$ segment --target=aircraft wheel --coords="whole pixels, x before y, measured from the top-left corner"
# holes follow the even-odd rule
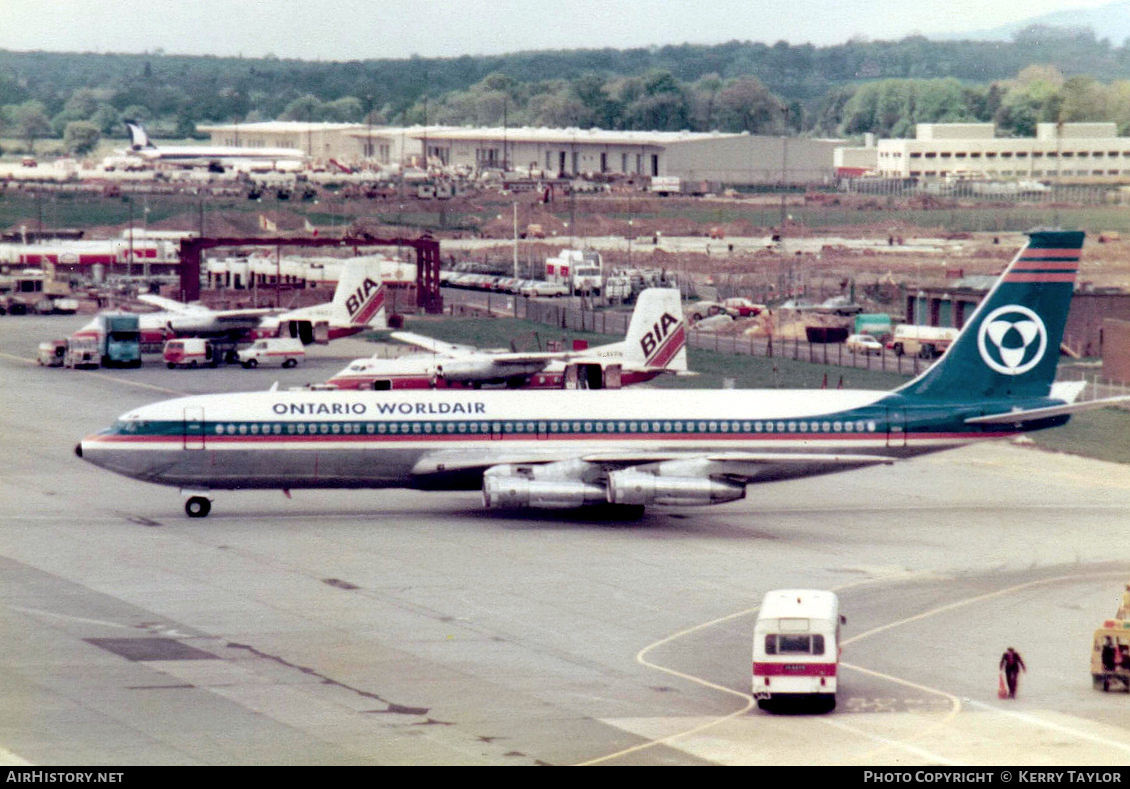
[[[195,518],[201,518],[205,517],[210,513],[211,503],[206,497],[194,496],[187,499],[185,506],[185,510],[188,517]]]

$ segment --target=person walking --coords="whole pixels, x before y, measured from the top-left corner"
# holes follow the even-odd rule
[[[999,663],[999,667],[1004,673],[1008,689],[1008,698],[1015,698],[1017,685],[1018,676],[1020,671],[1026,672],[1026,667],[1021,656],[1013,647],[1009,647],[1002,655]]]

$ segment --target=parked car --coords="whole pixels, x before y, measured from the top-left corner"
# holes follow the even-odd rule
[[[544,281],[533,281],[525,284],[519,293],[524,296],[545,296],[549,297],[564,296],[570,295],[569,288],[566,284]]]
[[[750,299],[742,297],[726,298],[722,303],[727,310],[735,317],[753,317],[758,315],[766,309],[766,305],[754,303]]]
[[[721,303],[710,301],[698,301],[689,303],[684,306],[684,315],[687,316],[692,323],[696,323],[706,318],[718,315],[726,315],[732,318],[736,316],[736,311],[732,311]]]
[[[852,334],[846,339],[845,344],[848,350],[854,353],[867,354],[881,354],[883,350],[883,346],[875,337],[865,334]]]

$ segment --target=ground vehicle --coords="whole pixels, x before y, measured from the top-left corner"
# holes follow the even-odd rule
[[[718,315],[725,315],[733,317],[736,311],[732,311],[723,304],[718,302],[710,301],[698,301],[685,305],[684,312],[689,319],[691,323],[697,323],[706,318]]]
[[[1091,654],[1091,671],[1094,688],[1108,691],[1114,687],[1130,693],[1130,621],[1115,619],[1108,619],[1094,632]]]
[[[544,281],[527,281],[519,291],[521,295],[533,297],[538,296],[548,296],[552,297],[569,295],[569,287],[564,283]]]
[[[246,368],[253,368],[260,365],[279,365],[286,368],[293,367],[305,360],[305,351],[301,340],[289,338],[266,338],[258,340],[248,348],[239,351],[237,355],[239,362]]]
[[[725,299],[722,303],[725,308],[735,317],[739,317],[744,318],[757,316],[766,309],[765,305],[755,303],[744,297],[733,297]]]
[[[214,367],[218,364],[220,355],[218,350],[208,341],[202,338],[185,338],[166,341],[163,351],[163,357],[169,370],[179,366],[191,367],[206,366]]]
[[[68,362],[66,366],[130,366],[137,367],[141,365],[141,338],[139,318],[138,314],[118,313],[101,313],[89,324],[78,331],[68,341],[68,360],[74,350],[74,363]],[[86,358],[92,347],[94,355],[92,359]]]
[[[924,359],[932,359],[941,356],[958,335],[958,329],[950,327],[942,327],[899,324],[895,328],[892,338],[885,346],[899,355],[915,355]]]
[[[834,710],[840,647],[840,626],[847,622],[839,612],[838,597],[830,591],[807,589],[782,589],[767,592],[762,601],[753,635],[753,673],[752,690],[760,708],[770,709],[787,700],[815,702],[817,707],[826,711]]]
[[[883,350],[883,345],[873,336],[866,334],[853,334],[848,336],[845,345],[848,350],[854,353],[863,354],[881,354]]]
[[[575,296],[583,293],[599,296],[603,285],[603,267],[601,255],[593,249],[583,250],[562,250],[557,257],[546,259],[545,276],[547,281],[566,285]]]
[[[91,336],[74,336],[67,341],[66,350],[64,358],[64,366],[70,368],[96,368],[100,366],[99,342],[97,337]]]
[[[39,365],[51,367],[63,366],[65,359],[67,347],[67,340],[53,340],[40,343],[38,347],[37,360]]]

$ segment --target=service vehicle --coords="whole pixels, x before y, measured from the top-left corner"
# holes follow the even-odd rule
[[[301,340],[290,338],[264,338],[257,341],[247,348],[240,350],[237,355],[238,361],[246,368],[252,368],[262,365],[276,365],[286,368],[292,368],[305,360],[305,350]]]
[[[1108,691],[1114,688],[1130,693],[1130,621],[1115,619],[1104,620],[1103,626],[1096,630],[1093,635],[1091,655],[1091,672],[1094,688]]]
[[[220,360],[220,352],[208,340],[201,338],[180,338],[166,341],[163,350],[163,358],[168,368],[208,366],[213,367],[217,366]]]
[[[781,589],[767,592],[762,600],[754,630],[752,655],[753,669],[752,693],[761,709],[778,709],[786,701],[806,701],[814,703],[819,710],[830,711],[835,708],[840,647],[840,628],[847,620],[839,613],[839,600],[833,592],[813,589]]]
[[[847,350],[859,354],[873,354],[880,355],[885,347],[873,336],[866,334],[852,334],[847,337],[845,344]]]
[[[37,358],[39,366],[56,367],[63,366],[65,360],[67,348],[67,341],[63,339],[41,342],[38,347]]]
[[[559,283],[567,286],[573,295],[589,294],[595,296],[600,296],[603,285],[603,262],[600,254],[593,249],[575,250],[561,250],[558,256],[547,258],[545,265],[545,279],[549,282]]]
[[[87,368],[97,368],[101,365],[98,338],[91,336],[75,336],[67,340],[66,350],[64,358],[64,366],[72,369]]]
[[[958,336],[959,330],[951,327],[941,327],[900,324],[895,327],[893,334],[886,347],[899,356],[912,355],[925,359],[933,359],[941,356]]]

